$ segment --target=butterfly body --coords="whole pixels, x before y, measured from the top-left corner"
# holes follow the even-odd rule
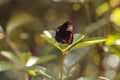
[[[57,41],[63,44],[71,44],[73,41],[73,35],[72,30],[73,32],[73,26],[71,22],[69,21],[65,22],[63,25],[59,26],[56,30],[56,33],[55,37],[56,41]]]

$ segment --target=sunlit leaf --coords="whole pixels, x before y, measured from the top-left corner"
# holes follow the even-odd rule
[[[116,8],[116,10],[115,8],[110,17],[110,20],[116,24],[118,26],[120,26],[120,8]]]
[[[76,33],[74,34],[73,43],[70,45],[66,44],[62,44],[56,41],[55,40],[55,31],[46,31],[48,30],[44,31],[44,35],[41,35],[41,37],[42,37],[51,44],[55,46],[57,48],[62,52],[66,52],[65,51],[69,49],[67,48],[74,46],[77,42],[81,41],[84,37],[84,36],[85,35]]]
[[[55,38],[55,31],[49,30],[50,31],[46,30],[42,32],[45,34],[40,36],[42,37],[48,42],[57,48],[62,52],[63,52],[68,45],[69,44],[62,44],[56,41]]]
[[[104,38],[98,37],[91,38],[85,41],[81,41],[84,37],[84,35],[82,34],[76,34],[75,32],[74,37],[73,43],[69,45],[67,44],[63,44],[56,42],[54,37],[55,33],[53,30],[51,34],[51,32],[46,30],[44,34],[46,35],[41,35],[43,38],[51,44],[55,46],[57,48],[63,53],[67,52],[65,51],[70,51],[80,48],[95,44],[98,43],[103,42],[106,40]]]
[[[114,32],[116,33],[112,33],[107,36],[105,44],[107,45],[108,51],[113,53],[119,57],[120,57],[120,33],[118,32]]]
[[[32,55],[30,52],[26,52],[28,53],[23,53],[19,54],[21,55],[22,62],[23,60],[24,65],[28,66],[32,66],[33,65],[38,61],[39,57],[33,56]]]
[[[0,54],[5,57],[12,61],[13,62],[17,64],[20,64],[20,61],[17,56],[13,53],[9,51],[1,51]]]
[[[54,40],[55,35],[55,31],[51,30],[47,31],[49,30],[46,30],[42,32],[44,33],[44,34],[50,38],[53,38]]]
[[[109,45],[114,45],[116,40],[120,39],[120,33],[119,32],[117,33],[109,34],[106,39],[106,45],[111,46]]]
[[[51,80],[55,78],[53,74],[45,68],[40,66],[32,66],[28,67],[25,67],[21,69],[26,72],[32,71],[36,72],[36,73],[47,77],[48,78],[52,79]]]
[[[59,44],[58,45],[54,39],[49,37],[45,35],[41,35],[42,39],[43,38],[51,44],[56,47],[60,50],[62,51],[62,49],[58,46]]]
[[[55,31],[49,30],[50,31],[47,30],[43,31],[44,34],[40,36],[43,38],[51,44],[56,47],[61,51],[63,50],[59,47],[61,46],[57,46],[60,45],[56,42],[54,36],[55,38]]]
[[[103,42],[107,39],[100,37],[93,37],[95,38],[90,38],[85,41],[77,43],[77,44],[67,49],[71,50],[70,51],[80,48],[92,45]]]
[[[13,68],[13,64],[9,63],[10,62],[0,61],[0,71],[5,71],[10,69]]]
[[[115,7],[115,1],[114,0],[110,0],[110,4],[107,2],[104,3],[98,7],[96,11],[98,16],[100,16],[107,11],[112,7]]]
[[[109,9],[109,4],[107,2],[103,4],[97,8],[97,11],[96,11],[99,16],[101,15]]]
[[[35,56],[33,56],[29,58],[26,64],[26,66],[31,66],[35,64],[36,64],[36,63],[39,59],[39,57]]]
[[[20,13],[15,15],[8,21],[6,30],[9,35],[14,29],[16,29],[18,27],[19,27],[32,21],[33,19],[33,17],[26,13]]]
[[[24,53],[20,54],[22,60],[25,65],[32,56],[30,52],[26,53]]]

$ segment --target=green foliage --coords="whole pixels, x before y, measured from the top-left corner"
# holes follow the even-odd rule
[[[34,76],[31,80],[52,80],[54,79],[46,78],[45,76],[38,75]]]
[[[72,0],[66,1],[62,0],[56,1],[58,0],[53,0],[52,2],[47,0],[31,1],[15,0],[17,2],[13,3],[10,1],[6,2],[2,1],[0,5],[1,6],[0,27],[0,74],[4,73],[5,76],[11,73],[10,70],[13,72],[18,73],[18,80],[29,80],[29,76],[32,77],[31,80],[61,80],[76,80],[120,80],[119,69],[120,69],[119,65],[120,51],[120,10],[119,6],[120,2],[119,0],[86,0],[88,1],[83,0],[79,1],[80,0]],[[68,17],[73,19],[73,25],[75,22],[75,31],[74,36],[72,44],[68,45],[69,44],[62,44],[56,41],[55,39],[55,26],[57,26],[68,19]],[[5,80],[4,78],[0,76],[0,79]],[[9,4],[6,9],[6,3]],[[44,30],[46,29],[54,29],[54,30]],[[10,12],[4,14],[6,11]],[[17,7],[13,5],[14,4],[18,6]],[[12,7],[14,9],[8,9]],[[103,37],[97,37],[101,35]],[[63,74],[62,78],[60,74]],[[98,77],[100,76],[106,76],[104,77]],[[23,6],[20,5],[22,2]],[[14,31],[16,32],[11,35]],[[76,31],[80,33],[75,33]],[[25,76],[20,76],[25,74]],[[22,79],[22,77],[25,78],[26,79]],[[43,31],[43,34],[40,33]]]
[[[93,78],[86,77],[82,77],[76,80],[109,80],[109,79],[102,77],[96,78],[98,77],[91,77]]]
[[[61,53],[57,50],[58,51],[53,50],[52,53],[50,53],[40,57],[38,61],[37,60],[36,64],[41,64],[49,62],[58,58],[62,55],[58,53]]]
[[[114,4],[116,4],[114,0],[112,0],[108,3],[109,2],[105,2],[98,7],[96,11],[98,15],[99,16],[100,16],[104,13],[108,11],[111,7],[115,7],[116,5]]]
[[[120,8],[116,8],[112,13],[110,17],[110,20],[115,23],[115,25],[119,26],[120,28],[120,14],[119,16],[120,12]]]
[[[36,77],[38,79],[38,74],[48,78],[50,79],[48,80],[54,80],[55,79],[54,75],[45,68],[40,66],[32,66],[28,67],[25,67],[21,69],[26,72],[32,71],[36,73],[37,73],[37,76],[32,79],[35,80],[36,80]],[[42,78],[40,77],[39,77],[40,80]]]
[[[39,74],[45,77],[49,78],[49,80],[55,80],[54,77],[55,79],[54,75],[45,68],[40,66],[36,66],[24,67],[24,69],[21,65],[21,68],[19,65],[20,63],[16,56],[12,53],[11,52],[3,51],[2,50],[1,54],[12,61],[16,63],[13,65],[12,63],[5,61],[0,61],[0,71],[5,71],[10,69],[15,68],[15,66],[20,70],[24,71],[25,72],[29,72],[27,73],[31,72],[37,74]],[[22,54],[21,57],[22,59],[24,56],[24,62],[26,63],[30,55],[29,53],[25,53],[25,54]],[[26,54],[28,56],[25,58]],[[36,79],[36,77],[34,77],[33,79],[34,80],[34,78]],[[18,66],[20,67],[17,67]]]
[[[55,32],[53,31],[46,31],[48,30],[44,31],[44,35],[41,35],[41,37],[42,37],[52,45],[59,49],[63,55],[64,55],[68,54],[66,52],[74,51],[78,49],[83,53],[77,52],[79,53],[75,52],[76,54],[73,53],[72,55],[72,53],[67,55],[65,59],[65,60],[67,63],[66,62],[65,66],[67,70],[67,73],[71,74],[68,72],[73,68],[71,67],[75,67],[73,66],[82,59],[90,49],[91,48],[85,46],[88,46],[99,43],[103,42],[106,40],[104,38],[100,37],[86,38],[88,39],[82,40],[84,39],[84,35],[82,34],[75,34],[77,33],[74,34],[73,43],[69,45],[67,44],[63,44],[56,42],[54,36],[55,36]],[[87,47],[85,48],[80,50],[79,48],[84,48],[82,47]]]
[[[66,62],[68,63],[65,63],[65,66],[68,72],[71,68],[72,70],[72,67],[75,67],[73,66],[79,62],[79,61],[83,59],[85,55],[89,52],[91,48],[89,47],[83,47],[85,48],[81,48],[77,50],[70,52],[67,56],[66,54],[65,61]]]
[[[22,53],[21,55],[21,58],[25,66],[29,60],[32,56],[30,52],[26,53]]]
[[[16,64],[20,64],[20,61],[15,54],[9,51],[1,51],[0,54],[1,55],[5,57]]]
[[[102,42],[104,42],[106,40],[102,37],[96,37],[92,38],[88,38],[87,40],[79,42],[74,46],[69,48],[68,49],[73,50],[84,47],[88,46]],[[70,48],[71,48],[72,49],[70,49]]]
[[[103,26],[104,28],[104,26],[106,23],[106,18],[102,18],[98,20],[99,21],[94,22],[88,26],[86,27],[85,32],[86,35],[91,35],[92,34],[99,29],[101,29]],[[97,26],[97,27],[96,28],[96,26]]]
[[[12,64],[9,62],[4,61],[0,61],[0,72],[3,71],[9,70],[10,69],[14,67],[13,64]]]
[[[84,57],[85,55],[90,49],[91,48],[85,46],[87,46],[91,45],[102,42],[106,41],[104,40],[106,39],[97,37],[93,38],[88,38],[87,40],[83,40],[84,36],[85,35],[79,34],[74,34],[74,39],[72,44],[70,45],[65,44],[57,43],[54,38],[55,32],[53,31],[44,31],[45,33],[45,35],[41,35],[44,39],[48,41],[51,45],[53,45],[61,51],[63,55],[64,54],[65,56],[66,52],[73,51],[80,48],[85,47],[86,47],[86,48],[81,49],[82,53],[78,53],[76,52],[75,51],[76,55],[73,55],[72,53],[67,56],[66,56],[65,60],[69,63],[65,64],[65,65],[68,71],[78,62],[82,59],[83,55]],[[25,72],[31,72],[31,70],[33,74],[34,72],[36,76],[31,79],[33,80],[48,78],[50,80],[55,80],[55,79],[54,75],[45,68],[40,66],[34,66],[26,67],[22,68],[22,64],[21,67],[18,67],[20,71],[21,70]],[[21,62],[20,61],[21,58],[23,64],[26,66],[27,63],[32,56],[31,53],[23,53],[19,56],[21,57],[19,58],[14,54],[12,52],[6,51],[1,51],[1,55],[18,65],[15,66],[19,66]],[[52,59],[52,60],[60,56],[58,55],[60,54],[55,55],[57,54],[50,54],[48,55],[43,57],[38,60],[35,64],[38,64],[43,63]],[[13,68],[13,66],[8,62],[3,62],[2,60],[1,65],[1,71],[7,70]],[[84,50],[86,52],[83,52]],[[3,67],[6,66],[8,67]],[[47,32],[47,36],[46,34]],[[75,58],[77,59],[74,59]]]
[[[87,40],[82,40],[84,39],[84,35],[82,34],[74,34],[73,43],[71,45],[65,44],[57,43],[54,38],[55,35],[52,35],[56,33],[54,31],[50,32],[52,31],[46,31],[48,30],[44,31],[44,35],[41,35],[41,37],[42,37],[46,40],[51,44],[55,46],[57,48],[64,54],[65,52],[75,50],[79,48],[84,47],[98,43],[106,41],[105,40],[105,39],[101,37],[88,38]]]
[[[109,52],[111,52],[118,56],[119,57],[120,57],[120,53],[119,55],[120,49],[119,51],[120,45],[118,44],[120,44],[119,40],[120,42],[120,33],[118,32],[114,32],[116,33],[112,33],[107,36],[106,42],[106,46],[110,47],[109,48]]]

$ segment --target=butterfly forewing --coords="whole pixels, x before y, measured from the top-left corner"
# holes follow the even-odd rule
[[[73,26],[71,22],[70,21],[66,21],[63,25],[59,26],[56,30],[56,34],[55,37],[56,41],[57,41],[63,44],[71,44],[73,41],[73,35],[72,30],[73,32]]]

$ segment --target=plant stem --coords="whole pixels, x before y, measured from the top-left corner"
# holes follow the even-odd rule
[[[1,25],[0,26],[0,34],[1,32],[4,36],[4,38],[3,38],[8,45],[10,49],[14,52],[21,62],[22,63],[20,56],[20,53],[18,49],[14,46],[12,42],[8,36],[4,31]]]
[[[87,24],[91,24],[92,21],[91,18],[90,8],[88,2],[87,2],[84,4],[86,16],[87,20]]]
[[[105,71],[104,67],[102,63],[104,58],[103,52],[104,52],[100,45],[96,45],[98,53],[100,58],[99,67],[99,72],[100,70],[99,74],[100,76],[104,76],[105,72]]]
[[[62,57],[61,67],[60,80],[62,80],[64,72],[64,60],[65,54],[63,54]]]
[[[16,54],[17,58],[19,58],[20,61],[22,66],[23,66],[23,64],[20,56],[20,52],[13,44],[9,37],[4,31],[1,25],[0,26],[0,34],[1,32],[4,36],[4,38],[3,38],[8,45],[11,50]],[[27,79],[29,78],[25,79],[26,76],[22,73],[24,72],[19,72],[18,80],[29,80]]]
[[[25,73],[25,80],[29,80],[28,74]]]
[[[20,53],[17,49],[13,44],[9,38],[5,33],[4,36],[5,34],[5,38],[4,39],[12,51],[16,54],[19,59],[20,57]]]

